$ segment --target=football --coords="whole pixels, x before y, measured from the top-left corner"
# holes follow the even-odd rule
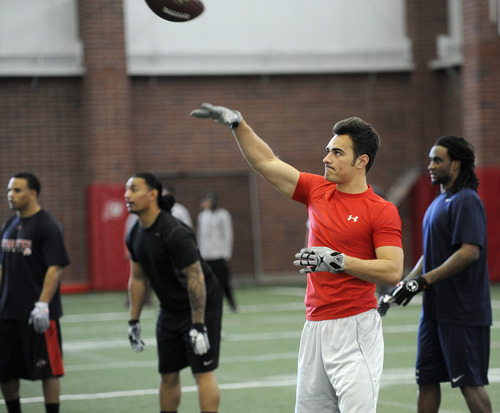
[[[145,0],[150,9],[158,16],[166,20],[173,22],[184,22],[192,20],[200,15],[204,10],[204,4],[199,0]]]

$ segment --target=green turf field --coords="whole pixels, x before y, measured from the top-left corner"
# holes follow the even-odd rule
[[[105,413],[148,412],[159,412],[157,391],[156,352],[154,337],[155,307],[146,307],[141,320],[146,346],[144,353],[136,354],[130,348],[127,337],[128,314],[125,305],[125,293],[105,293],[101,294],[68,295],[63,297],[65,315],[62,320],[66,374],[62,381],[62,412],[101,412]],[[293,412],[295,399],[296,361],[300,333],[304,320],[303,287],[280,287],[237,288],[235,292],[239,305],[239,313],[224,312],[223,335],[220,365],[217,375],[221,390],[221,413],[244,413],[248,412],[271,413]],[[416,412],[414,375],[413,370],[416,348],[416,333],[420,307],[417,297],[408,307],[390,310],[384,321],[386,348],[385,364],[378,406],[378,413]],[[494,319],[488,392],[492,400],[494,411],[500,412],[500,284],[492,287]],[[23,412],[44,412],[40,382],[23,382],[21,388]],[[189,371],[185,370],[182,375],[183,395],[180,413],[199,412],[195,387]],[[441,413],[467,412],[460,390],[451,390],[448,384],[444,384]],[[1,401],[0,412],[6,410]]]

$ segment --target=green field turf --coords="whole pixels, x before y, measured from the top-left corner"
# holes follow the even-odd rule
[[[62,298],[65,312],[62,322],[66,374],[62,381],[61,412],[101,412],[105,413],[158,412],[158,375],[156,371],[156,350],[154,336],[154,326],[157,310],[156,306],[146,308],[141,319],[146,346],[144,353],[136,354],[130,348],[127,337],[128,313],[125,304],[125,292],[95,294],[67,295]],[[236,288],[235,292],[239,306],[239,313],[231,313],[226,309],[224,315],[220,366],[216,373],[221,389],[221,402],[220,413],[286,413],[294,411],[296,372],[296,362],[300,333],[305,317],[303,302],[304,289],[300,286]],[[385,364],[378,406],[378,413],[416,412],[416,388],[413,371],[416,349],[416,334],[421,302],[417,298],[407,307],[390,310],[384,321],[384,329],[386,349]],[[492,288],[494,323],[492,330],[489,392],[495,412],[500,412],[500,287],[495,284]],[[23,412],[44,412],[40,383],[23,381],[21,389]],[[179,413],[199,412],[194,382],[188,370],[182,372],[183,397]],[[449,384],[443,384],[441,413],[467,412],[460,390],[451,390]],[[0,401],[0,412],[5,411],[5,405]]]

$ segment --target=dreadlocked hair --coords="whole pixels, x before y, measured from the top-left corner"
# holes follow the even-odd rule
[[[473,144],[471,144],[462,137],[456,136],[448,135],[440,138],[436,141],[435,145],[441,146],[447,148],[451,161],[456,160],[460,161],[460,171],[458,176],[453,185],[450,189],[450,193],[454,194],[463,188],[470,188],[477,192],[479,184],[479,180],[475,172],[475,157]]]

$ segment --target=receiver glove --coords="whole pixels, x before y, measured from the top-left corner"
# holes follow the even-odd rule
[[[139,320],[130,320],[129,323],[128,335],[131,346],[134,352],[142,352],[145,345],[144,341],[140,338],[141,330],[141,326]]]
[[[203,355],[207,353],[210,349],[210,345],[206,326],[201,323],[193,323],[189,332],[189,337],[193,350],[196,355]]]
[[[327,247],[310,247],[301,249],[299,253],[295,254],[295,258],[299,258],[292,263],[296,266],[305,266],[306,268],[301,269],[300,273],[305,274],[313,272],[323,272],[327,271],[333,273],[341,272],[344,271],[345,265],[345,258],[344,254],[333,250]]]
[[[393,300],[399,305],[406,306],[416,294],[420,293],[423,290],[427,289],[428,283],[422,275],[417,277],[413,278],[400,282],[396,287],[392,293]]]
[[[391,293],[387,293],[382,295],[378,298],[377,310],[382,317],[385,316],[389,308],[395,303],[394,298]]]
[[[35,332],[42,334],[48,329],[49,329],[50,325],[49,312],[48,303],[40,301],[36,302],[34,307],[29,318],[29,324],[32,324]]]
[[[236,129],[241,121],[242,118],[240,112],[221,106],[215,106],[211,104],[207,103],[203,103],[199,109],[196,109],[191,112],[191,116],[199,118],[209,118],[217,122],[222,124],[230,129]]]

